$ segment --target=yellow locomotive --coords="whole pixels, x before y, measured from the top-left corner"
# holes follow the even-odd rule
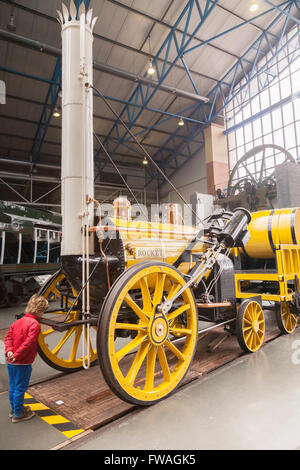
[[[42,321],[42,329],[39,339],[39,353],[46,362],[56,369],[67,372],[89,367],[99,361],[103,375],[112,391],[123,400],[140,405],[150,405],[166,397],[175,390],[183,379],[193,359],[197,341],[199,320],[209,321],[215,326],[229,326],[244,350],[251,352],[257,351],[263,343],[265,331],[263,302],[272,302],[276,307],[276,316],[282,332],[291,333],[296,328],[299,309],[299,271],[300,209],[281,209],[250,214],[245,208],[239,208],[230,213],[221,209],[206,219],[202,230],[180,224],[170,219],[168,224],[131,221],[130,206],[127,201],[116,201],[114,214],[93,227],[94,183],[93,121],[93,62],[92,58],[93,30],[96,20],[81,4],[77,17],[75,3],[71,0],[69,11],[63,3],[62,13],[58,12],[62,35],[62,221],[61,268],[42,289],[41,293],[50,300],[50,308]],[[166,176],[115,111],[108,104],[109,108],[156,169],[177,192],[173,184]],[[101,143],[101,149],[114,165],[105,147]]]
[[[39,342],[39,352],[47,363],[62,371],[79,370],[83,364],[93,364],[99,359],[101,370],[110,388],[123,400],[140,405],[149,405],[169,395],[179,385],[192,362],[197,342],[199,320],[230,326],[230,331],[236,335],[240,345],[245,351],[254,352],[261,347],[265,335],[264,301],[275,302],[275,312],[279,327],[285,333],[292,333],[297,326],[298,298],[300,209],[282,209],[250,213],[241,207],[232,213],[220,209],[207,219],[203,230],[199,232],[192,226],[131,221],[128,214],[117,211],[115,216],[89,229],[91,236],[97,235],[99,250],[90,260],[90,315],[83,317],[81,298],[81,257],[69,256],[62,257],[62,269],[43,287],[42,294],[48,298],[56,298],[55,307],[46,316]]]

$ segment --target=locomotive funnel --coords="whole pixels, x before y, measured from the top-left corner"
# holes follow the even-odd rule
[[[93,139],[93,94],[92,89],[85,86],[86,82],[93,84],[92,54],[93,36],[92,32],[97,18],[92,19],[92,10],[86,12],[83,1],[80,6],[78,12],[73,0],[71,0],[69,9],[62,3],[62,13],[58,11],[58,19],[62,28],[62,162],[62,233],[61,256],[82,254],[82,218],[91,225],[93,221],[93,204],[86,205],[87,198],[93,199],[94,195]],[[94,250],[92,239],[89,246],[92,254]]]

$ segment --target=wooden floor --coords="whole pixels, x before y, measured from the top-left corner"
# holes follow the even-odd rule
[[[97,364],[88,370],[84,370],[70,374],[63,374],[59,377],[29,387],[28,392],[34,398],[71,421],[79,427],[85,429],[94,429],[102,426],[137,408],[137,407],[124,402],[114,395],[108,387],[102,375],[99,365]],[[224,335],[224,328],[220,327],[205,334],[200,335],[194,360],[183,382],[183,386],[234,360],[244,354],[241,350],[235,337]],[[281,335],[274,318],[274,312],[266,316],[266,328],[265,343]],[[211,350],[221,339],[225,340]]]

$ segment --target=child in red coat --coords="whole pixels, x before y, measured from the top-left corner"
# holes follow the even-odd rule
[[[9,399],[11,406],[10,416],[13,423],[23,421],[32,418],[34,414],[29,407],[24,407],[24,396],[29,383],[32,370],[32,364],[37,354],[38,337],[40,332],[40,325],[38,320],[43,314],[48,307],[48,302],[44,297],[35,294],[30,299],[27,305],[24,316],[13,323],[10,327],[5,339],[5,354],[7,358],[7,363],[9,378]]]

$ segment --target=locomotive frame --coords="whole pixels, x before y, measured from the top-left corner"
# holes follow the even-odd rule
[[[249,237],[247,226],[251,218],[245,209],[239,209],[233,214],[222,210],[208,218],[204,233],[201,237],[196,233],[192,240],[184,240],[185,248],[163,260],[156,258],[140,260],[132,255],[143,242],[147,248],[155,241],[164,244],[168,254],[167,241],[163,239],[139,238],[148,224],[126,221],[122,218],[110,220],[106,226],[90,227],[90,234],[110,232],[115,224],[117,239],[111,241],[115,246],[106,256],[103,250],[103,239],[99,238],[99,255],[91,259],[91,311],[87,318],[82,311],[80,285],[79,260],[68,257],[62,260],[62,268],[46,285],[41,291],[41,295],[60,297],[60,307],[49,311],[50,318],[41,320],[44,325],[39,341],[39,353],[50,366],[65,372],[72,372],[99,362],[105,380],[114,393],[125,401],[140,405],[150,405],[166,397],[178,387],[188,370],[194,356],[199,332],[198,321],[203,320],[212,323],[210,329],[222,326],[236,337],[241,348],[246,352],[255,353],[263,344],[265,333],[264,301],[273,302],[278,326],[283,333],[290,334],[296,329],[298,318],[298,277],[300,258],[300,246],[287,244],[276,245],[276,269],[256,270],[247,268],[247,258],[244,253]],[[178,238],[170,241],[170,245],[178,243],[180,227],[173,226],[173,236]],[[168,225],[157,224],[153,231],[167,232]],[[174,297],[173,307],[164,310],[164,304]],[[47,344],[48,339],[58,334],[57,342]],[[204,286],[209,286],[213,282],[209,297]],[[181,227],[187,235],[191,233],[191,228]],[[199,276],[201,263],[205,268],[200,280]],[[129,241],[124,238],[127,228],[131,237]],[[241,218],[239,225],[234,222],[239,214]],[[71,341],[71,352],[64,346]],[[176,293],[181,292],[181,296],[176,300]],[[121,255],[122,245],[126,255]],[[67,356],[62,356],[65,347]]]

